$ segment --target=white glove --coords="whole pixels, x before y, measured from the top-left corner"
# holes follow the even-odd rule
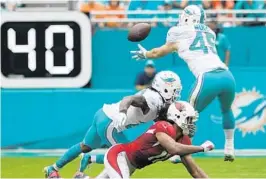
[[[139,44],[138,45],[139,50],[137,51],[130,51],[131,54],[135,56],[132,56],[132,58],[137,60],[146,59],[147,58],[146,55],[147,50]]]
[[[113,120],[114,127],[116,128],[118,132],[120,132],[126,129],[125,125],[127,120],[127,115],[124,113],[119,113],[118,117]]]
[[[201,143],[201,147],[203,147],[205,153],[206,152],[213,150],[215,146],[214,145],[211,141],[205,141],[202,145]]]

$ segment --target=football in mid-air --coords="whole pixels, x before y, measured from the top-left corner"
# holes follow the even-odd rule
[[[135,25],[129,30],[128,35],[128,40],[134,42],[139,42],[145,39],[149,34],[151,30],[151,25],[147,23],[139,23]]]

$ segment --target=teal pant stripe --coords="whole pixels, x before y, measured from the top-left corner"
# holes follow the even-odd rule
[[[188,100],[190,103],[191,104],[190,100],[191,101],[192,94],[195,89],[197,85],[193,85],[193,86],[190,90],[190,92]],[[198,84],[198,77],[196,80],[196,84]]]
[[[197,102],[203,88],[204,82],[204,75],[202,75],[201,79],[202,77],[202,82],[201,80],[200,85],[198,93],[196,95],[194,103],[194,106],[197,106]]]
[[[197,81],[195,85],[194,86],[193,91],[191,91],[190,99],[189,100],[190,104],[194,107],[196,107],[197,100],[199,96],[203,85],[204,79],[204,75],[200,75],[197,79]]]
[[[107,127],[107,130],[105,132],[105,136],[108,142],[112,145],[114,145],[118,143],[115,139],[114,136],[115,130],[114,132],[115,129],[112,123],[112,122],[111,120]]]

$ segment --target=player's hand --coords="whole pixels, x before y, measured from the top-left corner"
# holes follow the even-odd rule
[[[126,129],[125,124],[127,119],[127,115],[124,113],[119,113],[119,115],[114,121],[114,127],[118,130],[116,131],[120,132]]]
[[[138,45],[139,50],[137,51],[131,51],[129,52],[133,55],[132,58],[137,60],[146,59],[147,57],[146,56],[147,50],[139,44]]]
[[[203,147],[203,151],[206,152],[213,150],[215,146],[214,145],[211,141],[206,141],[200,146]]]

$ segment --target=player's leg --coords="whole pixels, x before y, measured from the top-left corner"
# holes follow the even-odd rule
[[[215,80],[216,80],[215,76],[212,72],[208,72],[199,76],[196,81],[193,85],[192,89],[190,93],[189,101],[190,103],[199,113],[205,109],[215,98],[219,93],[220,92],[215,89]]]
[[[122,179],[126,179],[130,177],[130,168],[129,168],[127,159],[126,154],[121,148],[121,145],[115,145],[108,150],[105,156],[104,161],[105,168],[109,177],[111,178]]]
[[[108,118],[108,120],[100,121],[97,122],[97,128],[99,132],[99,135],[101,139],[103,147],[104,146],[109,147],[119,143],[128,143],[129,141],[126,136],[123,132],[120,132],[118,133],[116,128],[114,127],[113,122],[112,120]],[[91,155],[91,162],[94,163],[103,164],[104,162],[104,154],[98,154],[96,155]]]
[[[97,112],[94,119],[92,125],[87,132],[83,141],[74,145],[64,153],[62,157],[60,158],[52,165],[44,168],[45,176],[49,178],[51,178],[60,177],[58,171],[62,168],[67,164],[76,158],[82,153],[86,153],[91,151],[93,149],[97,148],[99,145],[100,139],[97,133],[96,125],[95,123],[97,119]]]
[[[101,146],[109,147],[118,143],[125,143],[129,142],[125,135],[124,136],[123,132],[118,133],[113,124],[113,121],[107,117],[105,113],[103,111],[100,113],[100,117],[98,117],[98,119],[95,124],[97,129],[97,132],[100,138],[101,144]],[[88,154],[84,154],[80,163],[79,171],[76,173],[74,177],[77,178],[84,175],[84,173],[83,173],[87,167],[90,163],[94,163],[103,164],[104,162],[104,154],[94,154],[86,153]]]
[[[97,143],[97,148],[102,148],[103,144],[106,142],[102,140],[102,133],[105,133],[104,129],[107,128],[111,120],[106,116],[102,109],[100,109],[95,116],[94,123],[94,128],[97,134],[97,138],[92,138],[88,135],[85,135],[88,137],[85,137],[84,142],[85,143],[89,144],[90,143]],[[104,162],[104,154],[98,154],[84,153],[81,157],[80,166],[77,172],[75,173],[74,178],[82,178],[86,176],[87,175],[83,172],[89,167],[89,164],[94,163],[98,163],[103,164]],[[111,146],[111,144],[109,144],[104,146],[108,147],[107,148]],[[93,139],[95,139],[98,141],[93,141]]]
[[[234,159],[234,135],[235,123],[235,119],[232,112],[231,106],[234,100],[235,94],[235,81],[233,76],[230,71],[226,71],[222,74],[223,76],[224,86],[223,90],[219,96],[219,98],[221,109],[223,121],[223,127],[225,135],[225,152],[224,150],[225,156],[225,160],[228,161],[233,161]]]
[[[88,153],[85,153],[81,154],[81,156],[80,165],[78,171],[74,174],[74,178],[85,178],[87,176],[84,172],[89,166],[90,164],[94,163],[103,164],[104,162],[104,153],[102,154],[98,154],[92,153],[94,154]]]
[[[214,98],[216,97],[217,93],[214,92],[214,90],[212,90],[212,86],[211,84],[213,80],[212,77],[212,75],[208,73],[206,73],[204,74],[199,76],[196,81],[192,86],[192,88],[190,92],[189,98],[188,100],[193,107],[199,112],[200,112],[205,109],[206,106],[211,103]],[[174,156],[169,159],[171,162],[176,164],[181,163],[181,160],[180,156],[176,155],[177,156]]]

